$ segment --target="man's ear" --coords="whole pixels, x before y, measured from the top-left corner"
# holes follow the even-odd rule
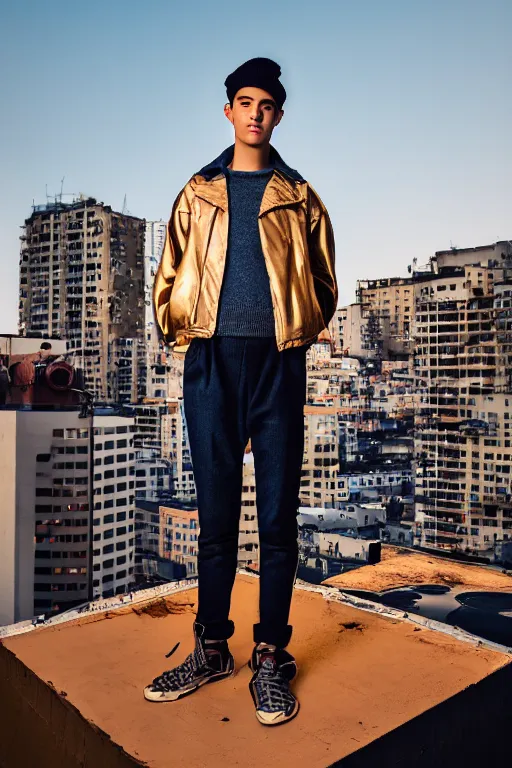
[[[224,113],[225,115],[231,123],[233,123],[232,112],[232,111],[231,107],[229,103],[224,104]]]
[[[275,126],[277,126],[280,122],[282,118],[284,115],[284,110],[280,110],[276,118]]]

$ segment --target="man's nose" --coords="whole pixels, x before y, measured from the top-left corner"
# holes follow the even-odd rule
[[[261,121],[262,119],[262,110],[260,109],[258,109],[254,108],[252,114],[251,118],[257,121]]]

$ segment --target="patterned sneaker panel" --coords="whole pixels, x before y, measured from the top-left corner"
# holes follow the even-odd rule
[[[194,630],[196,642],[195,648],[180,665],[157,676],[150,685],[153,689],[164,693],[183,690],[203,679],[227,671],[230,665],[230,654],[226,643],[222,650],[219,646],[224,646],[224,643],[206,646],[201,639],[201,629],[196,626]],[[179,642],[168,655],[172,655],[179,645]]]
[[[164,672],[153,680],[152,687],[163,692],[175,691],[185,688],[190,684],[205,676],[208,672],[208,666],[205,654],[203,648],[196,648],[181,664],[174,668]]]
[[[263,657],[260,665],[255,673],[251,682],[251,688],[256,709],[261,712],[272,714],[282,712],[287,716],[291,715],[296,706],[296,699],[289,689],[289,681],[272,655],[268,654]]]
[[[294,657],[289,652],[284,649],[278,649],[272,653],[282,673],[289,682],[297,675],[297,663]],[[269,653],[264,649],[259,649],[255,645],[248,665],[252,672],[256,672],[258,669],[264,657],[265,653]]]

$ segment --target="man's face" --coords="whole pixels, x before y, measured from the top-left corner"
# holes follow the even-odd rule
[[[236,139],[250,146],[261,146],[269,143],[274,128],[281,120],[284,113],[283,110],[278,110],[272,95],[261,89],[254,87],[244,87],[235,94],[232,107],[227,103],[224,108],[224,113],[233,125]]]

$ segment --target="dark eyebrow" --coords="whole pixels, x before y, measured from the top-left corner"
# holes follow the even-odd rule
[[[264,99],[262,100],[261,100],[260,104],[264,105],[268,104],[274,107],[276,107],[276,103],[271,99]],[[242,95],[237,97],[237,100],[241,101],[242,100],[247,100],[254,101],[254,98],[247,95],[247,96]]]

